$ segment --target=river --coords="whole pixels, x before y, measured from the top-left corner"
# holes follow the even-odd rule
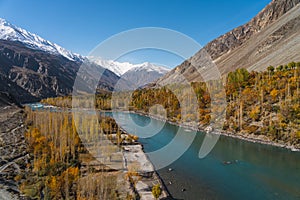
[[[300,199],[300,153],[277,147],[244,141],[239,139],[221,136],[213,150],[203,159],[199,159],[198,155],[205,133],[197,132],[195,139],[188,149],[180,158],[170,165],[162,169],[158,170],[158,174],[161,176],[172,196],[176,199],[190,199],[194,200],[203,199],[283,199]],[[142,138],[139,140],[144,146],[145,152],[152,152],[163,147],[172,141],[178,130],[177,126],[157,120],[152,119],[151,125],[163,127],[158,133],[151,137],[147,138]],[[117,113],[115,116],[123,128],[129,132],[138,135],[142,135],[136,127],[132,127],[128,120],[130,117],[137,124],[141,126],[148,126],[151,120],[149,117],[131,113]],[[191,134],[188,130],[184,130],[187,136]],[[165,157],[169,156],[174,152],[169,152]],[[232,164],[223,164],[229,160]],[[177,141],[178,144],[173,144],[180,146],[181,141]],[[148,132],[152,131],[150,125]]]

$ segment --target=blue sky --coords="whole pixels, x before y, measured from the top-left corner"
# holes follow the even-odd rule
[[[271,0],[204,0],[118,0],[95,1],[89,0],[84,1],[58,0],[42,0],[38,1],[30,0],[0,0],[0,17],[7,19],[8,21],[29,31],[35,33],[72,51],[86,56],[95,46],[109,37],[120,32],[135,28],[144,27],[160,27],[172,29],[178,31],[187,35],[195,40],[203,46],[208,42],[215,38],[248,21],[267,5]],[[181,62],[180,58],[173,55],[168,55],[164,52],[156,52],[149,50],[145,52],[134,53],[124,57],[120,61],[127,61],[136,62],[148,61],[173,66]]]

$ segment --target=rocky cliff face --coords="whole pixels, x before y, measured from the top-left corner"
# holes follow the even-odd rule
[[[274,0],[269,4],[249,22],[244,25],[240,26],[210,42],[204,48],[160,79],[156,82],[163,85],[178,82],[183,82],[183,78],[177,78],[182,76],[187,81],[197,81],[201,80],[201,75],[198,71],[209,67],[208,65],[216,64],[221,74],[225,74],[236,69],[241,67],[248,68],[249,71],[254,70],[263,70],[270,65],[276,66],[282,64],[288,63],[292,61],[300,61],[300,7],[299,0]],[[211,59],[202,59],[203,54],[205,58],[208,54]]]
[[[213,60],[214,60],[245,43],[247,40],[260,31],[277,20],[286,13],[296,6],[300,1],[300,0],[274,0],[268,5],[249,22],[244,25],[238,27],[227,33],[212,41],[205,46],[205,50],[210,54]]]
[[[42,98],[63,95],[67,95],[72,92],[74,81],[78,70],[82,63],[80,62],[72,61],[60,55],[54,55],[43,51],[35,50],[28,48],[22,44],[17,42],[11,41],[0,40],[0,90],[8,93],[14,97],[19,102],[26,102],[35,101]],[[92,69],[99,70],[105,70],[99,84],[99,88],[110,90],[119,79],[119,77],[113,73],[96,65]],[[86,76],[79,80],[92,78],[87,74]]]

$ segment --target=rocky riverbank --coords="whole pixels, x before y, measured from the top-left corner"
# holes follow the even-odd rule
[[[221,130],[214,130],[209,132],[210,134],[214,134],[235,138],[250,142],[257,143],[274,146],[276,147],[285,148],[294,152],[299,152],[300,150],[300,146],[296,146],[285,143],[283,141],[279,142],[274,141],[267,137],[263,135],[248,134],[244,133],[239,133],[235,134],[227,131]],[[195,124],[190,123],[182,123],[171,121],[165,118],[155,115],[153,115],[139,111],[130,111],[130,113],[133,113],[153,118],[154,119],[166,122],[166,121],[171,124],[187,129],[193,131],[207,132],[206,129],[208,127],[200,127]]]

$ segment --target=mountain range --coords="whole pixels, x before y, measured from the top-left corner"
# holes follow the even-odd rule
[[[4,40],[20,42],[26,46],[27,47],[32,49],[44,51],[55,55],[61,55],[66,58],[72,61],[83,61],[84,58],[78,54],[74,54],[71,52],[67,50],[56,44],[44,39],[37,35],[29,32],[8,22],[4,19],[0,18],[0,39]]]
[[[239,68],[245,68],[249,70],[263,71],[270,65],[277,67],[279,65],[288,63],[292,61],[300,61],[300,0],[273,0],[249,22],[234,29],[210,42],[202,49],[190,58],[179,65],[157,81],[157,85],[164,85],[174,83],[180,83],[186,80],[190,82],[202,80],[201,76],[198,71],[204,69],[208,65],[215,64],[223,76],[229,72]],[[204,58],[208,55],[210,57],[211,63],[206,63],[208,59]]]
[[[83,63],[91,65],[92,71],[86,73],[86,76],[78,80],[84,83],[94,79],[93,74],[93,70],[104,72],[97,88],[112,91],[115,85],[120,81],[123,88],[118,89],[130,89],[134,85],[138,87],[153,81],[162,76],[168,71],[166,68],[147,63],[135,65],[130,63],[124,63],[113,61],[107,61],[99,58],[93,59],[73,53],[56,44],[44,39],[37,35],[11,24],[4,19],[0,19],[0,90],[11,94],[21,102],[27,102],[36,101],[42,98],[56,96],[67,95],[72,92],[74,81],[79,68]],[[142,79],[137,82],[135,78],[134,71],[138,71],[139,75]],[[92,88],[81,88],[84,90],[92,90]],[[119,77],[127,73],[126,78]],[[148,72],[151,67],[151,73]],[[133,82],[136,84],[131,84]]]
[[[92,66],[91,70],[85,76],[78,80],[86,83],[95,78],[93,72],[103,72],[98,88],[111,91],[115,89],[117,83],[119,90],[128,90],[138,88],[155,81],[156,85],[163,85],[179,83],[186,81],[193,82],[202,80],[199,70],[209,73],[210,65],[216,65],[222,76],[238,68],[260,71],[264,70],[270,65],[276,66],[294,61],[300,61],[300,0],[273,0],[249,22],[234,29],[210,42],[190,58],[172,70],[149,63],[133,64],[82,56],[71,52],[57,45],[23,29],[9,23],[5,19],[0,19],[0,90],[10,94],[20,102],[35,101],[47,97],[71,94],[76,75],[78,70],[83,63],[87,63]],[[81,88],[86,91],[93,88]]]
[[[165,67],[146,62],[139,64],[134,64],[127,62],[119,62],[110,60],[106,60],[98,58],[89,57],[90,60],[103,67],[113,72],[119,76],[123,80],[128,82],[129,87],[126,87],[126,89],[134,89],[142,87],[150,83],[154,82],[159,78],[163,76],[168,72],[170,71],[170,69]]]

